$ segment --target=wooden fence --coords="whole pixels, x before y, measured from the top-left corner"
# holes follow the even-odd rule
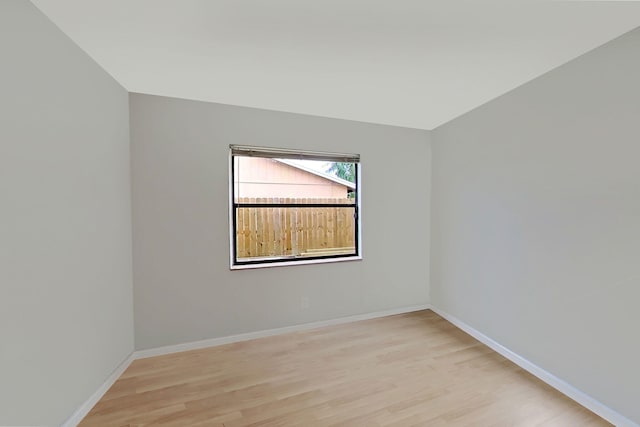
[[[355,214],[354,201],[349,199],[305,199],[283,198],[276,199],[262,198],[239,198],[238,203],[287,203],[306,204],[323,203],[344,204],[346,207],[276,208],[272,207],[262,208],[238,208],[236,214],[236,249],[238,259],[306,255],[313,255],[317,256],[329,254],[355,253]]]

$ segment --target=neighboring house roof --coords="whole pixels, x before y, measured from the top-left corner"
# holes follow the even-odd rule
[[[303,165],[299,163],[294,160],[284,159],[273,159],[279,162],[285,164],[298,169],[312,174],[345,186],[354,191],[356,187],[355,183],[345,180],[334,175],[316,170]]]

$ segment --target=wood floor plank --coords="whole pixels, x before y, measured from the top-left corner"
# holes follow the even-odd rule
[[[456,426],[606,426],[610,424],[534,377],[430,311],[417,312],[288,334],[134,361],[81,423],[79,427],[116,426],[210,427],[355,426]]]

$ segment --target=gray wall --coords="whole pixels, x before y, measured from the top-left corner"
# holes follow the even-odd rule
[[[640,343],[638,339],[640,280],[640,30],[636,30],[537,79],[441,127],[433,132],[432,255],[431,296],[433,305],[457,317],[483,333],[635,421],[639,423]]]
[[[128,111],[128,94],[63,34],[27,0],[1,0],[0,5],[0,253],[0,425],[59,425],[98,388],[112,371],[133,349]]]
[[[132,143],[135,312],[136,348],[141,349],[192,341],[420,304],[428,303],[429,195],[430,157],[429,134],[425,131],[151,96],[132,94],[130,98]],[[363,261],[229,271],[228,178],[228,147],[229,143],[328,151],[361,153],[363,169]],[[300,299],[309,297],[310,307],[302,311]]]

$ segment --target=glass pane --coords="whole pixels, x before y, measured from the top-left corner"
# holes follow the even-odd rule
[[[319,257],[337,255],[356,255],[355,245],[356,225],[354,207],[308,208],[292,208],[288,207],[270,208],[236,208],[236,254],[238,262],[303,257]]]
[[[355,204],[356,184],[355,186],[356,168],[356,163],[341,163],[311,160],[298,160],[255,157],[234,156],[234,199],[236,203],[303,204],[314,203]]]

